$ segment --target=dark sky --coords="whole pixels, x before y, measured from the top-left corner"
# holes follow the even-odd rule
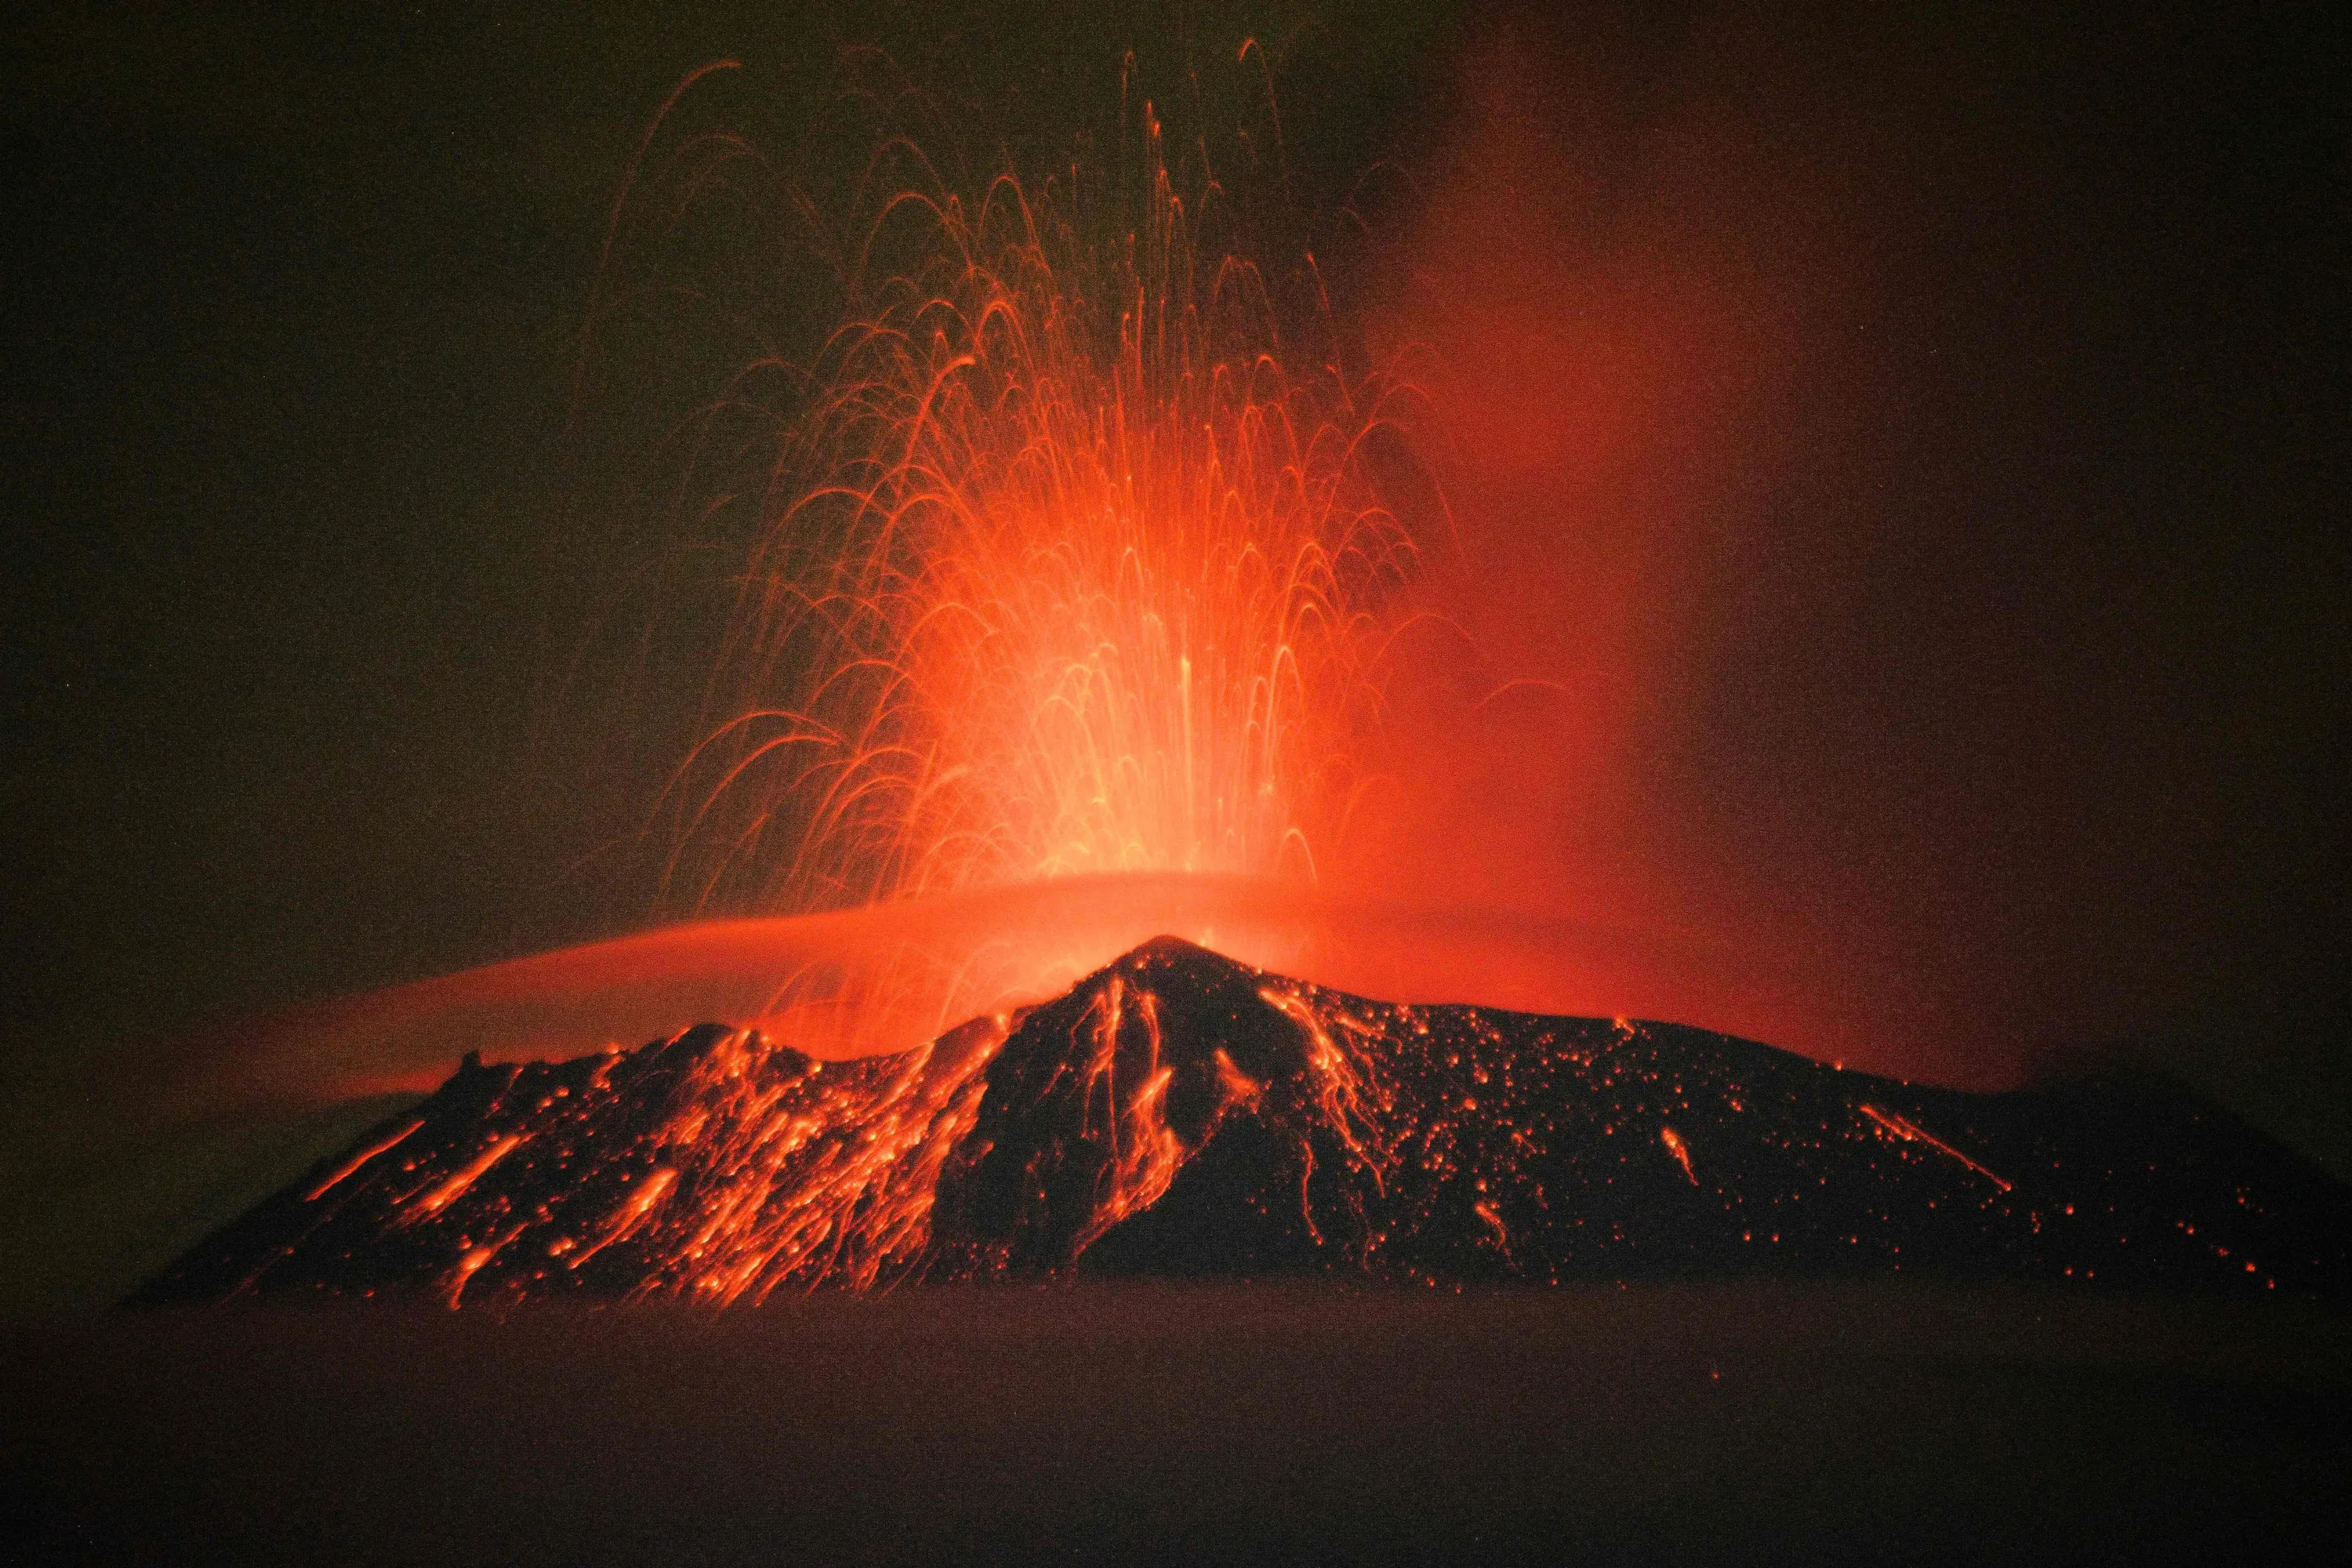
[[[1673,537],[1638,531],[1672,658],[1633,637],[1624,664],[1672,691],[1673,714],[1624,786],[1675,806],[1650,876],[1703,879],[1718,856],[1737,916],[1842,940],[1868,924],[1939,994],[2026,1008],[2074,987],[2116,1020],[2093,1046],[2146,1037],[2290,1110],[2346,1082],[2341,812],[2347,679],[2347,52],[2321,14],[2128,7],[2069,18],[2038,6],[1832,14],[1764,31],[1703,9],[1575,10],[1539,25],[1482,11],[1222,8],[1179,27],[1116,7],[363,7],[327,22],[118,7],[5,23],[0,230],[0,485],[9,558],[0,599],[0,863],[11,963],[10,1042],[85,1047],[628,930],[653,906],[645,858],[625,847],[675,748],[686,690],[563,688],[586,626],[625,596],[628,563],[578,489],[564,398],[608,203],[638,130],[687,68],[735,54],[760,91],[810,91],[845,42],[876,42],[950,91],[1056,97],[1058,83],[1110,79],[1121,47],[1223,49],[1244,30],[1283,41],[1281,96],[1310,184],[1394,153],[1441,182],[1477,152],[1476,61],[1516,58],[1515,117],[1537,181],[1521,275],[1585,281],[1622,306],[1633,362],[1674,350],[1656,301],[1723,300],[1722,403],[1694,413],[1695,360],[1652,379],[1661,436],[1622,462],[1693,476]],[[1581,479],[1597,517],[1650,493],[1596,468]],[[1661,256],[1706,289],[1620,288]]]

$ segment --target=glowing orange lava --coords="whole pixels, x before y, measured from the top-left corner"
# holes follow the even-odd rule
[[[1465,858],[1454,824],[1418,822],[1408,788],[1364,808],[1385,775],[1433,771],[1391,714],[1403,637],[1444,507],[1410,438],[1416,395],[1391,374],[1352,367],[1310,254],[1277,268],[1253,261],[1226,195],[1203,171],[1181,192],[1146,103],[1133,191],[1079,175],[1028,186],[1008,173],[969,193],[926,173],[852,225],[848,312],[815,361],[792,373],[806,399],[764,435],[753,468],[694,502],[757,509],[704,736],[672,778],[668,891],[688,922],[288,1014],[245,1030],[212,1092],[324,1094],[431,1087],[467,1051],[496,1060],[572,1055],[722,1020],[828,1060],[899,1050],[1055,994],[1153,934],[1174,933],[1281,973],[1393,1000],[1666,1016],[1819,1050],[1823,1043],[1765,942],[1730,951],[1678,928],[1591,928],[1395,869],[1389,858],[1400,830],[1437,858]],[[1539,743],[1517,747],[1522,769],[1559,767]],[[1338,1125],[1353,1125],[1344,1080],[1330,1079]],[[746,399],[761,366],[747,367],[719,400]],[[1337,887],[1318,873],[1352,854],[1360,864]],[[891,170],[929,166],[898,142]]]
[[[1859,1111],[1870,1120],[1883,1135],[1896,1141],[1925,1144],[1985,1178],[2002,1193],[2011,1191],[2012,1184],[1948,1142],[1927,1131],[1900,1114],[1866,1102],[1858,1104]]]
[[[1319,352],[1301,362],[1285,352],[1286,310],[1265,272],[1242,255],[1196,246],[1193,204],[1176,191],[1150,104],[1140,122],[1147,187],[1109,228],[1064,185],[1032,190],[1004,174],[971,199],[944,189],[906,189],[884,203],[863,243],[899,269],[853,284],[854,310],[814,369],[820,393],[773,458],[773,508],[745,574],[719,686],[732,703],[677,777],[682,831],[673,883],[687,904],[810,910],[1102,872],[1216,873],[1309,879],[1362,781],[1360,742],[1379,719],[1378,664],[1397,593],[1415,574],[1416,544],[1383,497],[1376,470],[1407,450],[1390,418],[1394,392]]]

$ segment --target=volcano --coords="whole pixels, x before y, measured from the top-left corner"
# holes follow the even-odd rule
[[[779,1289],[1065,1275],[1239,1277],[1328,1275],[1433,1286],[1695,1277],[1902,1273],[2342,1298],[2352,1284],[2352,1193],[2262,1134],[2159,1080],[2116,1078],[1986,1095],[1853,1073],[1741,1039],[1675,1025],[1374,1002],[1259,971],[1173,938],[1156,939],[1027,1012],[975,1020],[911,1052],[827,1063],[751,1032],[707,1024],[662,1041],[553,1064],[465,1065],[438,1089],[204,1240],[140,1292],[148,1302],[308,1292],[439,1296],[453,1306],[564,1297],[758,1300]]]

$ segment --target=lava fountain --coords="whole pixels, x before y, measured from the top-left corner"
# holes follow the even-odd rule
[[[790,379],[798,406],[715,488],[754,521],[703,730],[666,793],[667,902],[684,914],[818,912],[1089,877],[1262,879],[1305,889],[1377,773],[1384,667],[1424,551],[1391,492],[1433,493],[1412,454],[1409,384],[1350,366],[1310,252],[1274,268],[1201,230],[1240,230],[1222,184],[1172,174],[1154,106],[1132,115],[1122,179],[1108,184],[1082,169],[1034,184],[1006,169],[971,190],[956,190],[905,137],[885,141],[876,158],[877,199],[841,245],[845,310],[812,365]],[[853,1019],[844,1051],[904,1047],[909,987],[928,1031],[1075,978],[1166,924],[1149,919],[1070,950],[1066,933],[1012,955],[1001,932],[982,945],[859,955],[854,981],[802,967],[769,998],[776,1008]],[[751,365],[713,406],[723,409],[775,365]]]
[[[1328,888],[1318,879],[1401,767],[1393,706],[1455,680],[1463,645],[1418,600],[1427,569],[1451,549],[1444,503],[1414,444],[1427,410],[1396,363],[1361,367],[1308,247],[1276,266],[1254,258],[1237,200],[1210,175],[1171,173],[1159,116],[1148,101],[1131,117],[1116,181],[1079,167],[1036,184],[1008,171],[960,191],[903,134],[876,136],[859,216],[820,248],[837,258],[844,306],[812,363],[753,355],[690,420],[678,510],[732,519],[732,598],[697,742],[671,777],[657,820],[668,912],[685,923],[300,1011],[247,1030],[241,1070],[266,1093],[430,1087],[467,1051],[495,1060],[577,1054],[722,1018],[831,1061],[909,1048],[961,1024],[1051,996],[1152,935],[1175,933],[1262,967],[1390,998],[1777,1026],[1755,955],[1699,949],[1686,933],[1605,931]],[[635,172],[617,205],[608,274],[624,270],[638,206],[672,227],[749,143],[730,127]],[[649,150],[708,71],[688,79],[646,137]]]
[[[1204,252],[1162,155],[1160,124],[1144,105],[1140,211],[1098,239],[1075,180],[1034,192],[1005,173],[971,201],[943,189],[906,188],[884,201],[859,253],[913,258],[878,280],[852,276],[853,314],[825,345],[812,405],[771,461],[766,522],[746,569],[719,679],[724,712],[678,773],[681,894],[689,903],[814,910],[1104,872],[1181,872],[1312,879],[1318,849],[1342,830],[1382,700],[1375,671],[1420,552],[1378,479],[1408,447],[1391,411],[1401,393],[1379,375],[1349,376],[1335,354],[1297,365],[1285,353],[1284,309],[1265,268],[1238,253]]]
[[[713,688],[714,718],[671,782],[671,886],[695,922],[368,997],[321,1036],[375,1028],[380,1063],[421,1032],[491,1027],[476,1050],[571,1057],[558,1065],[478,1060],[187,1254],[147,1297],[213,1299],[266,1289],[436,1291],[451,1306],[585,1293],[731,1303],[794,1289],[1057,1273],[1345,1273],[1421,1284],[1921,1266],[1999,1278],[2183,1279],[2223,1289],[2342,1290],[2341,1196],[2193,1106],[2113,1089],[2005,1099],[1920,1089],[1685,1026],[1414,1005],[1474,966],[1490,990],[1516,945],[1553,1009],[1578,982],[1559,939],[1509,943],[1481,929],[1450,959],[1436,934],[1465,921],[1322,898],[1317,868],[1378,776],[1393,667],[1424,549],[1391,489],[1416,474],[1398,382],[1288,351],[1281,290],[1239,250],[1202,245],[1146,103],[1134,221],[1095,222],[1076,181],[1033,189],[1006,173],[967,199],[937,181],[894,190],[856,245],[848,319],[829,336],[804,405],[758,465],[757,526]],[[1633,953],[1581,933],[1585,968],[1667,977],[1736,968],[1692,949]],[[605,1038],[572,1037],[602,998]],[[1330,985],[1337,973],[1388,997],[1376,1003]]]

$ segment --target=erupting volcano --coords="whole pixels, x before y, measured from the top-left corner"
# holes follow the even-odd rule
[[[1005,163],[977,181],[949,176],[899,124],[856,123],[866,174],[829,208],[795,186],[755,195],[840,307],[820,349],[800,361],[764,346],[689,414],[656,461],[693,554],[725,560],[727,607],[695,742],[667,783],[653,827],[666,917],[835,916],[1092,878],[1244,879],[1309,893],[1397,764],[1385,738],[1398,697],[1446,684],[1416,646],[1447,638],[1412,596],[1445,532],[1444,504],[1412,433],[1420,395],[1330,299],[1313,247],[1264,242],[1255,208],[1274,202],[1275,171],[1212,170],[1210,141],[1181,136],[1171,161],[1155,104],[1122,97],[1115,147],[1035,180]],[[756,1007],[677,1016],[821,1020],[824,1057],[908,1048],[964,1018],[1053,994],[1156,930],[1209,938],[1186,895],[1108,940],[1006,928],[943,942],[881,940],[845,960],[772,966]],[[644,302],[710,298],[730,325],[796,293],[759,244],[751,283],[691,247],[673,277],[641,262],[770,166],[737,131],[685,124],[703,72],[656,121],[615,213],[591,351]],[[854,109],[905,90],[893,80],[845,92]]]
[[[2352,866],[2340,865],[2352,443],[2343,439],[2348,55],[2328,6],[1126,4],[867,0],[621,6],[29,6],[6,34],[5,769],[0,809],[0,1563],[2333,1563],[2352,1532]]]
[[[1915,1273],[2342,1295],[2352,1283],[2346,1194],[2263,1137],[2181,1097],[2128,1082],[1986,1096],[1920,1088],[1669,1025],[1381,1004],[1285,979],[1166,938],[1138,949],[1058,999],[1017,1016],[981,1019],[911,1052],[828,1065],[753,1033],[714,1027],[564,1064],[465,1068],[442,1088],[200,1246],[145,1291],[150,1301],[294,1291],[438,1293],[452,1305],[589,1295],[733,1302],[788,1289],[1080,1273],[1255,1277],[1317,1273],[1429,1285],[1766,1273]]]
[[[437,1292],[452,1305],[580,1294],[735,1303],[793,1289],[1055,1274],[1338,1274],[1428,1285],[1701,1273],[1891,1270],[2341,1294],[2348,1283],[2345,1194],[2259,1136],[2168,1092],[2124,1082],[1984,1097],[1866,1076],[1694,1027],[1369,1000],[1162,937],[1097,968],[1140,933],[1258,899],[1247,955],[1305,954],[1317,979],[1363,957],[1330,930],[1268,942],[1267,887],[1307,889],[1379,782],[1413,597],[1444,509],[1415,453],[1400,380],[1349,366],[1312,253],[1276,272],[1197,235],[1226,196],[1213,178],[1180,196],[1150,103],[1136,122],[1139,188],[1110,192],[1078,171],[1033,190],[1007,173],[961,196],[898,139],[876,157],[878,201],[841,249],[849,311],[808,371],[758,361],[706,412],[685,489],[751,524],[703,737],[671,780],[668,885],[690,911],[819,914],[866,945],[769,976],[735,1020],[557,1063],[467,1063],[436,1092],[205,1242],[148,1288],[149,1300],[297,1290]],[[751,921],[581,951],[575,961],[751,963],[776,931]],[[1097,889],[1070,919],[991,924],[972,899],[1084,879]],[[743,152],[724,136],[679,155],[694,184]],[[944,937],[907,937],[943,899],[970,905]],[[792,406],[736,424],[781,379]]]

